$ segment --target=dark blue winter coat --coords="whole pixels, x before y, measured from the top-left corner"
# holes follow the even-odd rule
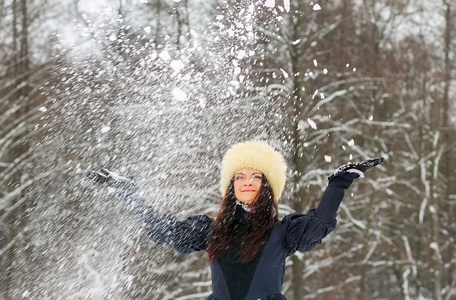
[[[255,259],[247,263],[239,263],[235,257],[243,236],[237,236],[229,249],[221,259],[210,263],[212,275],[212,294],[205,300],[287,300],[281,293],[285,268],[286,258],[297,251],[311,251],[336,227],[336,213],[343,198],[344,192],[359,175],[352,173],[343,173],[331,179],[324,193],[317,209],[312,209],[306,214],[291,214],[285,217],[275,225],[263,250]],[[213,219],[204,215],[193,215],[182,221],[178,221],[175,216],[168,214],[164,215],[158,213],[152,208],[144,204],[144,200],[136,196],[134,192],[118,191],[119,195],[129,203],[133,211],[144,223],[147,233],[152,240],[158,243],[173,246],[180,253],[188,253],[207,250],[209,236],[213,227]],[[247,225],[245,218],[247,212],[238,204],[236,212],[236,217],[241,227]]]

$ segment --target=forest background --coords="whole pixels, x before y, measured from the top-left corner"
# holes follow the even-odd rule
[[[126,207],[110,193],[85,179],[85,171],[105,167],[124,175],[134,175],[148,203],[165,213],[175,213],[180,219],[192,214],[215,214],[220,202],[218,179],[222,155],[234,142],[264,138],[286,155],[289,169],[286,191],[280,202],[281,213],[304,212],[316,205],[327,183],[326,177],[343,163],[384,155],[386,162],[352,185],[338,213],[338,227],[314,252],[294,254],[287,262],[284,292],[288,299],[456,299],[456,171],[455,64],[456,0],[330,0],[326,1],[266,0],[251,1],[147,0],[92,1],[74,0],[0,0],[0,299],[204,299],[210,292],[210,276],[206,254],[177,255],[174,250],[152,243]]]

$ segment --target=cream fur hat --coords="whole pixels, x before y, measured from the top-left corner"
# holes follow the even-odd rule
[[[259,170],[265,175],[269,182],[273,192],[275,201],[279,199],[283,191],[286,179],[286,164],[282,155],[267,143],[263,141],[249,141],[233,145],[226,153],[222,161],[221,176],[221,189],[222,195],[225,195],[227,189],[230,182],[236,171],[243,168],[253,168]]]

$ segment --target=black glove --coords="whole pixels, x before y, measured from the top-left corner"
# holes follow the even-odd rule
[[[328,180],[330,180],[334,177],[342,173],[346,172],[350,172],[357,173],[363,178],[362,174],[369,169],[376,166],[384,161],[384,157],[380,157],[378,158],[370,159],[362,162],[356,163],[350,163],[340,166],[335,172],[335,173],[328,177]]]
[[[90,171],[87,173],[87,177],[101,184],[105,183],[110,187],[117,188],[121,189],[136,190],[137,188],[133,180],[133,177],[126,178],[115,174],[105,169],[101,169],[101,172]]]

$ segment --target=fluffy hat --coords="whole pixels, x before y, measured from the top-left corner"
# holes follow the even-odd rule
[[[279,199],[283,191],[286,179],[286,164],[282,155],[267,143],[263,141],[248,141],[233,145],[226,153],[222,161],[221,176],[221,191],[223,196],[225,194],[229,184],[236,171],[243,168],[253,168],[259,170],[265,175],[269,182],[273,192],[275,201]]]

